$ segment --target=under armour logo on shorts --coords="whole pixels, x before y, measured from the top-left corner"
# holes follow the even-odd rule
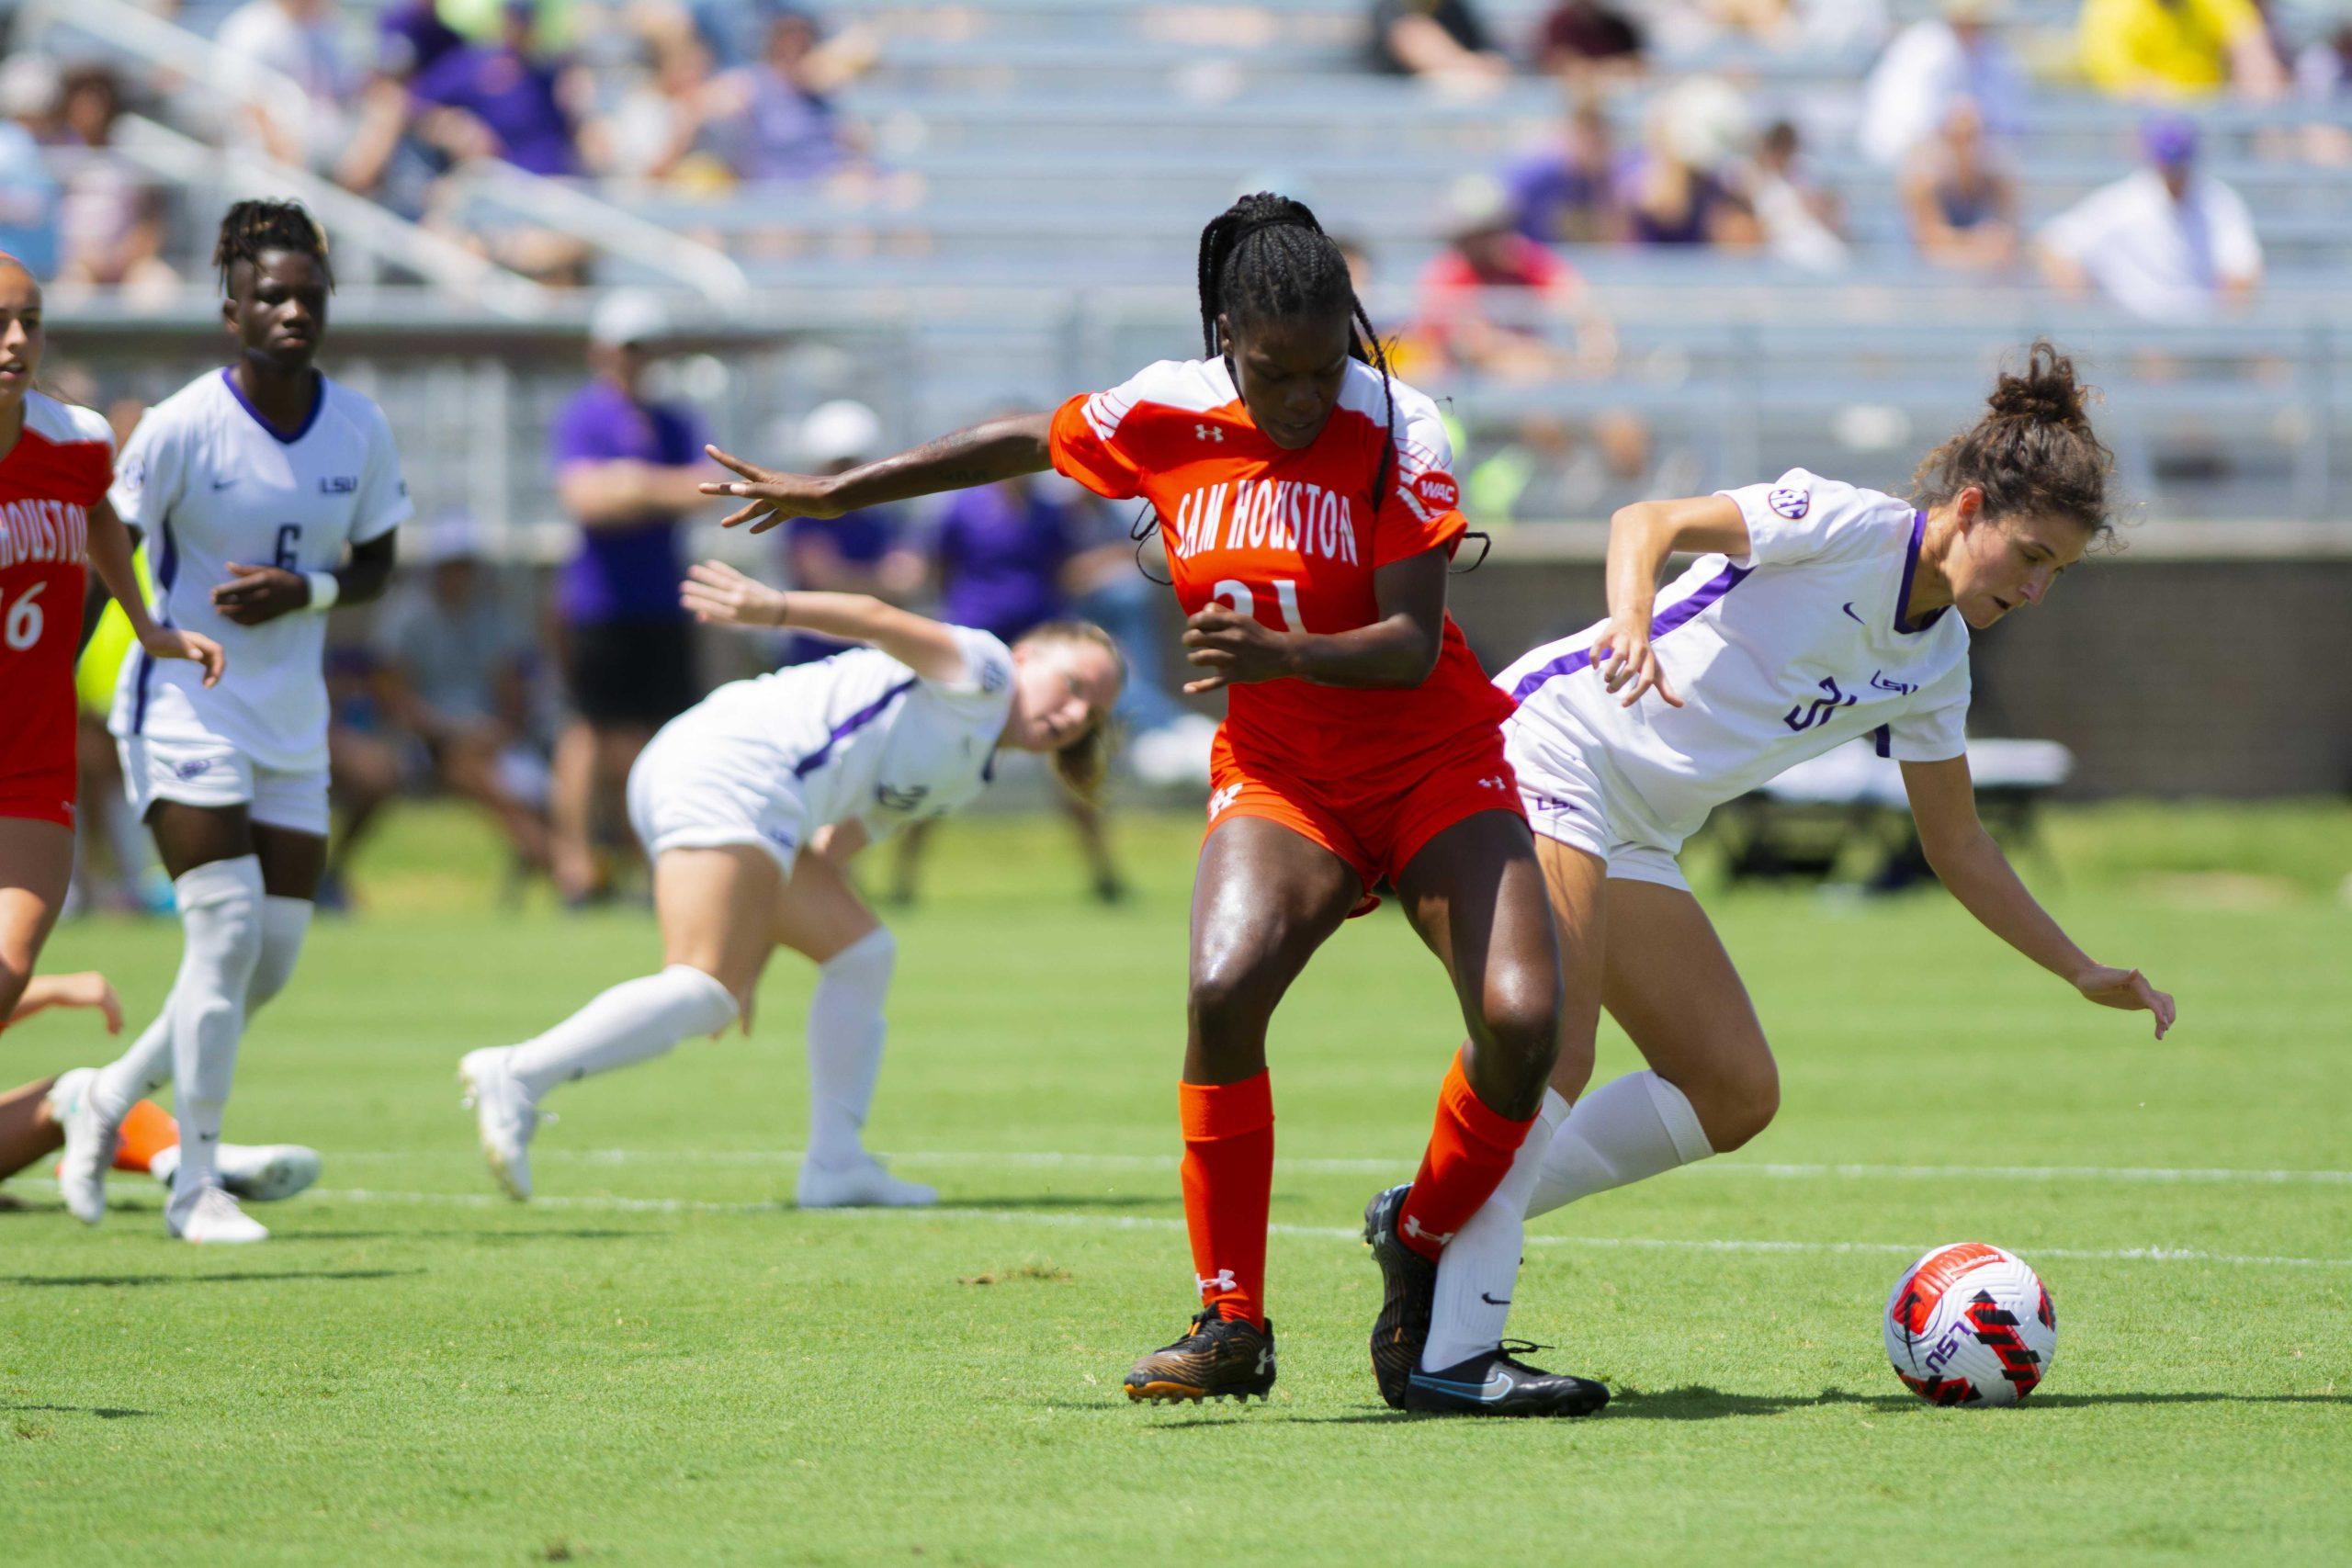
[[[1240,783],[1236,783],[1212,792],[1207,803],[1207,814],[1210,819],[1214,819],[1235,803],[1242,793],[1245,786]]]

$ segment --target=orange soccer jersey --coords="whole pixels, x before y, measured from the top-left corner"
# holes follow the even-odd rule
[[[1351,361],[1331,419],[1309,447],[1288,451],[1256,429],[1222,358],[1154,364],[1117,389],[1070,399],[1054,416],[1050,447],[1056,469],[1110,499],[1145,498],[1156,510],[1178,601],[1188,616],[1218,601],[1272,627],[1331,634],[1376,621],[1374,570],[1458,541],[1464,531],[1447,436],[1432,401],[1395,381],[1394,458],[1375,516],[1373,491],[1389,431],[1381,374]],[[1493,735],[1511,706],[1487,678],[1449,615],[1436,670],[1419,688],[1348,690],[1286,679],[1231,687],[1225,739],[1237,758],[1313,785],[1343,785],[1351,795],[1410,786],[1440,754],[1453,755],[1479,732]]]

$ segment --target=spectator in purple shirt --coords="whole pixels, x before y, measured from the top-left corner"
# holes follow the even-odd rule
[[[560,412],[550,436],[560,501],[581,527],[579,547],[556,585],[565,676],[572,714],[555,748],[551,799],[553,871],[560,892],[573,903],[592,897],[600,884],[593,844],[600,814],[616,814],[629,766],[655,729],[698,699],[689,624],[677,597],[683,569],[676,536],[677,521],[707,504],[695,486],[707,476],[699,423],[688,410],[650,401],[641,389],[644,373],[669,324],[658,296],[621,289],[605,298],[592,321],[590,360],[596,378]]]
[[[1622,237],[1625,218],[1616,197],[1617,155],[1609,119],[1597,98],[1577,95],[1559,139],[1531,152],[1507,167],[1502,179],[1510,201],[1513,227],[1526,238],[1546,245],[1606,243]]]
[[[941,619],[989,632],[1010,644],[1040,624],[1068,616],[1072,576],[1088,540],[1080,507],[1091,502],[1066,480],[1023,477],[955,493],[938,517],[929,542],[941,589]],[[1096,897],[1107,903],[1125,897],[1125,886],[1110,854],[1102,810],[1064,791],[1056,792],[1077,831]],[[901,904],[912,902],[920,862],[933,822],[901,831],[890,897]]]
[[[789,585],[801,590],[867,593],[892,603],[903,603],[921,588],[926,571],[920,553],[903,542],[896,508],[877,507],[853,511],[833,518],[798,518],[788,525],[784,546]],[[864,403],[838,399],[817,407],[781,446],[797,447],[802,464],[809,473],[837,474],[882,456],[880,421]],[[787,637],[781,662],[793,665],[830,657],[850,645],[797,630]]]
[[[576,131],[587,85],[563,61],[538,58],[532,45],[534,9],[529,4],[509,4],[502,9],[503,28],[497,45],[466,44],[444,53],[414,76],[410,89],[419,107],[418,133],[452,160],[495,156],[534,174],[566,176],[581,172],[583,163]]]

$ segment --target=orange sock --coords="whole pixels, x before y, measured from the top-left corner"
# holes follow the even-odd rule
[[[1435,1259],[1443,1247],[1489,1197],[1510,1168],[1534,1119],[1510,1120],[1485,1105],[1466,1081],[1458,1051],[1442,1089],[1431,1137],[1414,1182],[1397,1215],[1401,1241],[1428,1258]]]
[[[1185,1146],[1181,1170],[1188,1228],[1203,1304],[1227,1319],[1243,1318],[1263,1325],[1263,1281],[1273,1149],[1273,1115],[1268,1074],[1229,1085],[1180,1084],[1182,1130]]]
[[[112,1168],[133,1173],[146,1173],[154,1156],[179,1144],[180,1139],[175,1121],[152,1100],[142,1100],[132,1104],[121,1125]]]

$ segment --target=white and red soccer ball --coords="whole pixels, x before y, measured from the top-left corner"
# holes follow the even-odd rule
[[[2039,1384],[2054,1357],[2057,1321],[2050,1294],[2027,1263],[2006,1250],[1978,1242],[1936,1247],[1903,1273],[1890,1294],[1883,1324],[1887,1354],[1905,1385],[1931,1404],[1976,1407],[2017,1404]]]

